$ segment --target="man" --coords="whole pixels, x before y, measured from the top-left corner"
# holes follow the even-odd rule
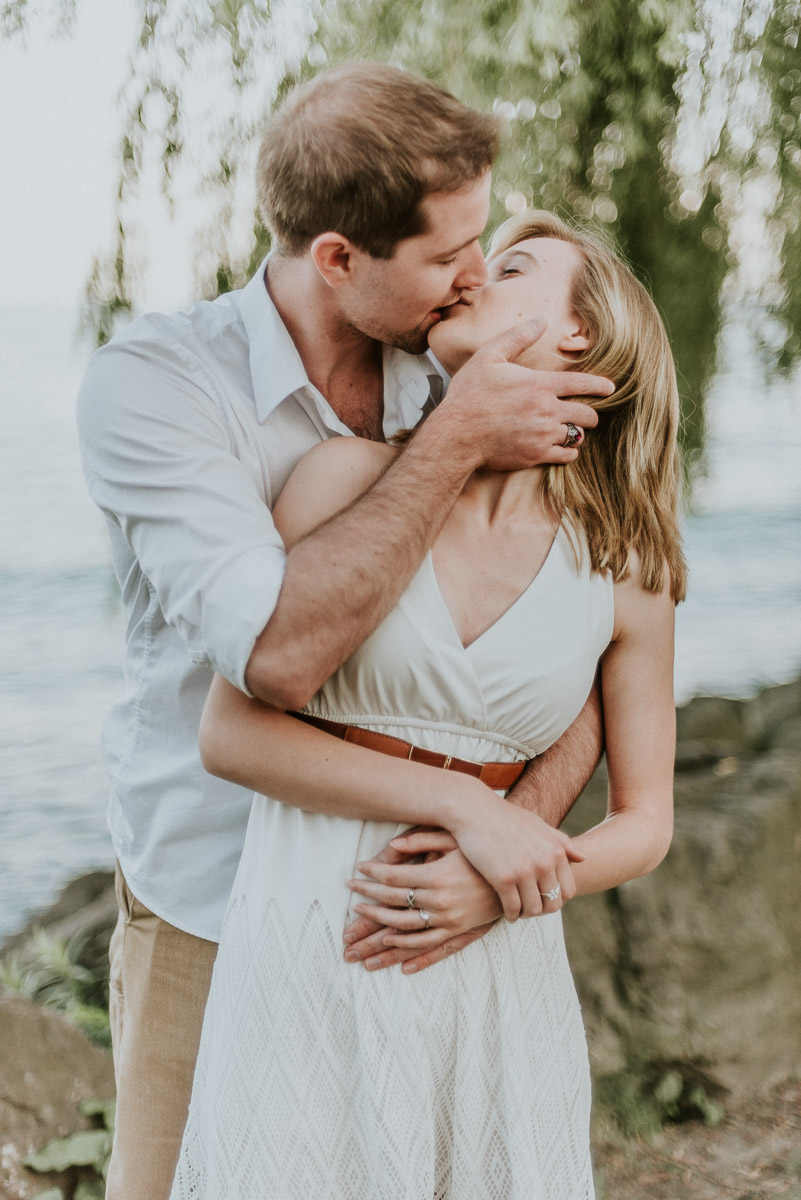
[[[125,695],[110,716],[103,739],[113,787],[109,822],[119,862],[120,919],[112,944],[111,1010],[118,1095],[117,1129],[107,1191],[111,1200],[157,1200],[168,1195],[186,1112],[205,999],[224,908],[242,846],[251,795],[203,774],[196,745],[198,723],[213,668],[250,695],[284,708],[299,709],[389,611],[415,570],[468,476],[484,462],[506,469],[575,458],[567,425],[589,428],[598,420],[588,406],[558,397],[609,393],[613,385],[590,376],[534,373],[512,363],[541,330],[521,327],[484,350],[455,377],[441,406],[442,377],[424,354],[428,331],[446,307],[486,279],[479,242],[488,215],[489,173],[499,139],[495,119],[469,110],[435,86],[386,66],[361,64],[327,72],[292,94],[266,133],[259,160],[259,196],[276,250],[245,289],[178,315],[143,317],[93,357],[79,397],[79,427],[88,485],[109,524],[114,565],[129,613]],[[285,554],[268,512],[298,459],[320,439],[353,434],[380,439],[429,415],[424,428],[365,497]],[[571,774],[548,818],[558,822],[594,764],[598,736],[586,754],[555,748],[551,766]],[[533,772],[514,795],[519,803],[542,792]]]

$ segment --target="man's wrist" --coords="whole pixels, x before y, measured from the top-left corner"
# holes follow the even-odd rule
[[[464,482],[473,471],[482,465],[484,456],[477,437],[471,437],[468,422],[459,419],[459,413],[454,411],[455,407],[447,397],[427,418],[415,436],[412,445],[417,444],[419,450],[426,449],[439,464],[451,464],[455,474],[461,474]]]

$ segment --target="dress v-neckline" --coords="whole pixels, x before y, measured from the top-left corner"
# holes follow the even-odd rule
[[[498,617],[473,640],[465,644],[460,635],[439,583],[434,563],[432,550],[427,551],[426,558],[434,590],[438,598],[441,609],[447,619],[451,630],[463,651],[468,652],[476,646],[502,623],[526,598],[540,579],[549,563],[554,556],[554,551],[563,528],[560,523],[555,533],[546,555],[535,574],[522,591]]]

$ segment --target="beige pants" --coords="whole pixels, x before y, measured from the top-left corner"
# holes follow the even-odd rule
[[[204,1011],[217,945],[183,932],[151,913],[133,896],[117,866],[116,887],[120,913],[110,946],[110,1011],[117,1098],[116,1128],[106,1194],[107,1200],[168,1200],[188,1109]]]

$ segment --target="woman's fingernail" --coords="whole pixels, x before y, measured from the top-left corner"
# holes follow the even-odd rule
[[[353,950],[347,950],[344,955],[345,960],[351,963],[359,961],[359,955],[357,951]]]
[[[365,960],[365,967],[369,970],[374,970],[380,966],[380,958],[376,957]]]
[[[346,945],[350,945],[356,941],[356,935],[353,933],[347,933],[343,935],[343,940]]]
[[[415,963],[407,963],[402,965],[402,972],[407,975],[412,974],[416,972],[418,968]]]

